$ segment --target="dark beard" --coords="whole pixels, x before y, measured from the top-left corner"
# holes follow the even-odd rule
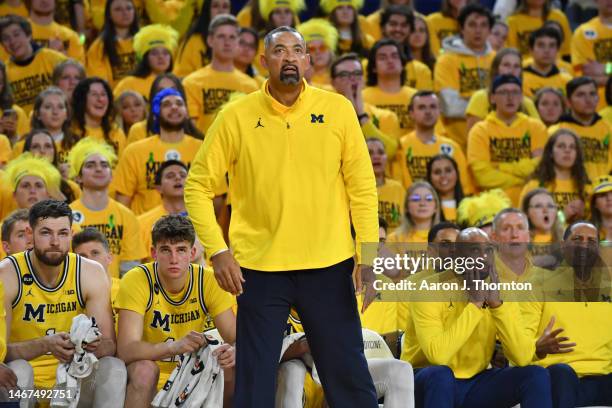
[[[300,74],[294,73],[286,74],[282,71],[280,74],[280,80],[283,84],[288,85],[296,85],[300,82],[299,75]]]
[[[162,117],[160,116],[159,121],[160,119],[160,128],[168,132],[176,132],[184,129],[184,127],[185,121],[182,122],[178,124],[172,123],[168,121],[167,121]]]
[[[44,252],[40,251],[35,247],[33,248],[34,252],[38,260],[44,264],[48,266],[57,266],[61,265],[64,261],[67,254],[67,252],[62,254],[58,259],[51,258],[47,256]]]

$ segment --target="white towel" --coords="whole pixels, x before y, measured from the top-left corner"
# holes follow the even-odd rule
[[[179,357],[179,361],[162,390],[158,392],[152,404],[156,408],[184,407],[195,408],[217,408],[223,406],[223,395],[224,375],[216,357],[211,354],[219,347],[219,342],[207,336],[208,343],[198,350],[188,354],[184,354]]]
[[[70,333],[70,339],[75,347],[75,352],[73,356],[73,360],[69,363],[59,364],[56,373],[56,384],[54,389],[59,390],[71,390],[67,393],[55,393],[71,398],[54,398],[51,402],[51,408],[60,407],[76,408],[79,402],[81,381],[83,378],[87,378],[97,368],[98,360],[94,354],[83,349],[88,343],[92,343],[100,338],[101,334],[93,316],[91,319],[83,314],[73,317]]]
[[[318,373],[312,357],[311,353],[307,352],[300,358],[309,370],[312,378],[317,384],[321,385],[321,382],[318,376]],[[279,361],[290,346],[297,341],[306,336],[305,333],[298,332],[300,333],[293,333],[286,336],[283,340]]]

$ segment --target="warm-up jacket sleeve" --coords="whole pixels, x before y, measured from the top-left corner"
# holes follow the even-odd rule
[[[409,305],[411,315],[413,319],[418,342],[425,356],[430,363],[436,365],[448,365],[453,358],[466,344],[484,315],[484,311],[473,304],[468,304],[456,320],[445,329],[444,324],[443,317],[440,311],[440,304],[437,302],[414,302]]]
[[[217,252],[227,248],[221,229],[216,220],[213,204],[215,193],[221,185],[225,183],[225,179],[233,153],[233,141],[234,135],[231,128],[230,121],[224,119],[224,113],[220,112],[212,126],[210,127],[205,139],[191,165],[188,177],[185,186],[185,205],[197,234],[206,250],[207,256],[212,256]]]

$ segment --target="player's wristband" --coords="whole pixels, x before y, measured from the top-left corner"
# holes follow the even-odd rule
[[[612,62],[607,62],[605,65],[605,74],[608,75],[612,75]]]

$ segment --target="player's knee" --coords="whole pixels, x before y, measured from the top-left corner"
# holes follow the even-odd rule
[[[126,384],[127,380],[127,370],[123,361],[114,357],[107,356],[99,359],[96,380],[96,387],[111,383],[115,386],[113,388]]]
[[[23,389],[29,389],[33,388],[34,380],[34,376],[33,369],[29,362],[20,358],[19,360],[14,360],[8,363],[7,365],[15,374],[17,378],[18,386]]]
[[[548,367],[547,370],[550,376],[551,380],[556,382],[561,381],[572,381],[575,377],[577,380],[577,376],[575,372],[572,367],[567,364],[555,364]]]
[[[154,361],[146,360],[139,360],[141,361],[136,361],[128,365],[127,369],[128,379],[130,385],[139,389],[148,389],[156,387],[160,374],[158,365]]]
[[[412,365],[404,361],[398,360],[389,360],[394,362],[393,365],[392,375],[395,383],[397,383],[398,387],[405,388],[413,389],[413,370]]]

